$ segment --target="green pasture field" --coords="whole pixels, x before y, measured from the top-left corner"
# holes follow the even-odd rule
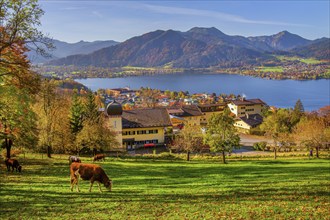
[[[315,58],[307,58],[305,59],[299,59],[299,61],[307,64],[317,64],[322,63],[322,61],[314,59]]]
[[[319,64],[325,61],[318,60],[314,58],[302,58],[298,57],[282,56],[274,56],[277,57],[279,60],[284,61],[295,61],[297,60],[304,63],[309,64]]]
[[[103,193],[99,192],[96,183],[92,192],[88,192],[89,181],[80,181],[80,192],[70,191],[69,167],[67,157],[55,155],[53,159],[46,159],[39,156],[19,157],[23,168],[22,173],[8,173],[1,158],[0,175],[0,219],[142,219],[277,219],[330,219],[330,164],[328,159],[281,159],[275,160],[267,159],[241,160],[229,160],[229,164],[222,164],[217,161],[199,161],[136,159],[127,159],[107,158],[105,162],[98,162],[113,181],[113,192],[108,192],[102,185]],[[83,162],[91,162],[91,158],[82,158]]]
[[[275,66],[273,67],[258,67],[258,70],[262,72],[277,72],[282,73],[283,71],[283,67],[279,66]]]

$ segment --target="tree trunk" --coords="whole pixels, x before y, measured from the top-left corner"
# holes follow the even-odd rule
[[[316,150],[316,157],[319,158],[319,147],[317,145]]]
[[[5,138],[5,142],[6,152],[6,158],[10,158],[11,156],[11,150],[12,144],[12,140],[9,139],[8,141],[8,138]]]
[[[50,158],[51,158],[51,147],[49,144],[47,147],[47,157]]]
[[[277,159],[277,150],[275,146],[274,149],[274,159]]]
[[[190,161],[190,153],[191,152],[187,151],[187,161]]]
[[[224,164],[226,164],[225,155],[225,151],[222,151],[222,160]]]

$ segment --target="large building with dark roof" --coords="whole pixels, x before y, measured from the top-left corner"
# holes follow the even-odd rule
[[[247,114],[261,114],[262,108],[262,107],[266,105],[266,103],[259,99],[244,99],[244,98],[241,100],[235,100],[228,103],[228,106],[231,112],[235,114],[238,117],[242,117],[246,115]]]
[[[190,125],[200,125],[201,118],[203,115],[203,114],[199,108],[195,105],[183,105],[185,106],[177,107],[173,107],[167,108],[167,111],[169,115],[173,116],[172,119],[172,124],[180,121],[179,119],[181,118],[183,120],[181,121]]]
[[[227,105],[226,103],[217,103],[215,104],[198,104],[198,108],[200,109],[203,114],[202,118],[201,116],[201,120],[200,124],[203,126],[207,125],[207,123],[210,117],[214,114],[224,113],[223,112],[224,110]]]
[[[240,117],[236,117],[235,120],[234,125],[238,130],[239,131],[243,133],[250,133],[251,129],[258,127],[263,122],[263,118],[261,115],[257,114],[250,114],[252,115],[247,114],[247,115]]]
[[[151,146],[162,145],[168,142],[166,138],[168,133],[172,130],[172,126],[170,118],[165,108],[142,109],[128,110],[122,110],[121,105],[115,102],[111,102],[105,110],[108,121],[111,129],[116,132],[118,142],[122,143],[122,149],[130,150],[142,147],[147,147]]]

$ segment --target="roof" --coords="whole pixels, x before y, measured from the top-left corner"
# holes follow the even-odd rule
[[[110,103],[109,103],[106,108],[106,112],[108,116],[111,115],[121,115],[123,111],[121,104],[115,101],[114,101]]]
[[[198,104],[198,106],[202,112],[210,112],[221,111],[228,105],[225,103],[219,103],[215,104]]]
[[[198,104],[198,107],[212,107],[225,106],[228,104],[224,103],[217,103],[215,104]]]
[[[167,109],[169,114],[182,114],[185,112],[180,108],[171,108]]]
[[[245,99],[241,100],[235,100],[230,102],[238,106],[239,105],[252,105],[259,104],[263,105],[267,104],[260,99]]]
[[[169,115],[168,114],[165,108],[155,108],[151,109],[141,109],[127,110],[123,111],[122,118],[122,127],[125,128],[134,128],[155,127],[163,127],[172,126]]]
[[[171,107],[167,109],[168,113],[171,114],[180,113],[179,116],[184,117],[196,116],[200,116],[203,115],[203,114],[199,108],[195,105],[185,105],[181,107]]]
[[[242,117],[237,118],[241,120],[250,126],[253,127],[260,125],[263,121],[263,117],[259,114],[250,114],[252,115],[247,115],[243,117]]]

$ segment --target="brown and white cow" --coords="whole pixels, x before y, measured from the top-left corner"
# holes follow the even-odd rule
[[[93,162],[97,161],[98,160],[102,160],[102,158],[104,162],[105,160],[105,154],[96,154],[93,158]]]
[[[100,192],[102,192],[100,183],[103,183],[105,187],[109,189],[111,192],[112,186],[112,180],[110,180],[104,171],[99,165],[91,164],[76,163],[72,163],[70,167],[71,187],[71,191],[73,191],[73,188],[75,184],[77,187],[77,191],[80,192],[78,184],[79,178],[79,177],[84,180],[90,180],[90,186],[89,191],[90,193],[94,182],[97,181],[98,183],[99,188]]]
[[[74,162],[81,163],[81,159],[77,156],[69,156],[69,165]]]
[[[11,159],[7,158],[5,161],[5,162],[8,172],[10,171],[10,167],[12,168],[12,172],[13,172],[15,167],[16,171],[17,173],[17,171],[20,172],[21,172],[22,166],[20,166],[19,162],[15,159]]]

